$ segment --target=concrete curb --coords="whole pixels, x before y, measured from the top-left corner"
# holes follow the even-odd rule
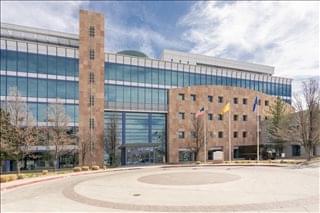
[[[42,177],[39,179],[35,180],[32,178],[29,179],[31,180],[25,179],[27,181],[20,183],[8,182],[6,182],[10,184],[9,186],[4,186],[2,185],[7,183],[2,183],[1,184],[1,189],[0,191],[3,191],[19,187],[27,185],[29,185],[42,182],[48,181],[65,178],[68,177],[84,175],[87,175],[101,173],[106,172],[106,170],[103,170],[99,171],[92,172],[78,173],[74,173],[58,175],[54,175],[50,177]]]
[[[42,177],[39,178],[41,179],[34,180],[33,178],[27,179],[22,179],[26,181],[21,183],[22,182],[15,183],[15,181],[4,183],[0,183],[1,188],[0,191],[3,191],[16,188],[19,187],[33,184],[42,182],[54,180],[68,177],[79,176],[89,175],[107,172],[121,171],[136,170],[144,168],[151,168],[149,167],[125,167],[123,168],[112,168],[105,170],[90,171],[80,172],[73,172],[66,174],[54,175],[50,177],[46,176]],[[2,186],[5,184],[9,184],[9,186]],[[158,167],[160,166],[155,166]]]
[[[42,182],[60,179],[68,177],[79,176],[89,175],[102,173],[107,172],[127,171],[132,170],[137,170],[145,168],[168,168],[189,167],[223,167],[223,166],[227,167],[232,166],[230,167],[245,166],[250,166],[277,167],[287,167],[293,164],[260,164],[251,163],[247,164],[187,164],[167,165],[163,166],[163,165],[150,166],[138,167],[133,167],[115,168],[104,170],[80,172],[65,174],[59,175],[55,175],[51,177],[43,177],[39,179],[35,180],[32,178],[29,179],[31,180],[25,179],[26,181],[21,183],[7,182],[10,186],[4,186],[2,185],[7,183],[1,183],[1,191],[9,190],[23,186],[29,185]]]
[[[188,164],[182,165],[184,164],[174,165],[170,165],[160,167],[162,168],[169,168],[186,167],[221,167],[226,166],[224,167],[233,166],[231,167],[236,166],[249,166],[247,167],[254,166],[271,167],[288,167],[296,165],[294,164],[258,164],[254,163],[242,164],[238,163],[240,164]]]

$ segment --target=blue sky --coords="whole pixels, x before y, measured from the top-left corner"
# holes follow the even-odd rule
[[[188,13],[195,2],[188,1],[175,1],[171,2],[167,1],[160,2],[154,1],[133,1],[128,2],[90,2],[87,8],[104,13],[107,22],[106,31],[106,35],[116,40],[111,40],[106,39],[106,50],[116,51],[120,49],[132,49],[144,51],[152,57],[159,57],[163,49],[168,48],[172,48],[183,51],[188,51],[191,47],[191,42],[179,41],[182,35],[185,30],[185,26],[177,25],[177,24],[183,15]],[[124,33],[123,35],[119,29],[127,28],[122,31],[138,31],[138,35],[132,37],[132,35]],[[150,37],[145,37],[147,35],[139,32],[145,31],[151,33]],[[162,39],[156,39],[159,35]],[[155,38],[151,38],[153,34]]]
[[[319,77],[319,2],[273,2],[269,1],[259,2],[217,2],[167,1],[115,2],[105,1],[85,2],[81,1],[57,2],[23,1],[19,2],[9,1],[1,1],[1,21],[6,22],[73,33],[78,33],[78,23],[79,9],[89,9],[104,13],[106,21],[105,32],[106,36],[105,45],[105,50],[109,52],[116,52],[126,49],[140,50],[153,58],[158,58],[164,48],[256,63],[270,65],[275,67],[275,75],[294,78],[294,90],[298,91],[298,84],[301,80],[311,77]]]

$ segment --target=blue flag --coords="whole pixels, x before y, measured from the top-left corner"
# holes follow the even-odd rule
[[[253,111],[254,113],[257,107],[258,101],[258,97],[256,96],[253,106]]]

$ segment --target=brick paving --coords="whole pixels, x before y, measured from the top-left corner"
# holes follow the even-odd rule
[[[319,168],[295,168],[255,167],[232,167],[228,166],[210,167],[193,166],[189,167],[157,167],[124,168],[111,170],[94,174],[78,174],[45,182],[33,183],[8,190],[1,191],[1,212],[47,212],[51,211],[66,212],[139,212],[143,211],[148,212],[254,212],[286,211],[291,212],[319,212]]]

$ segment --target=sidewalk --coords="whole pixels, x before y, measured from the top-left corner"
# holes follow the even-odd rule
[[[41,182],[53,180],[60,179],[68,177],[84,175],[88,175],[106,172],[120,171],[127,170],[134,170],[144,168],[146,168],[146,166],[142,166],[138,167],[130,167],[110,168],[106,169],[108,170],[104,170],[102,169],[93,171],[93,170],[90,171],[72,172],[64,174],[56,174],[44,176],[35,177],[31,178],[20,179],[8,182],[0,183],[0,191],[3,191],[11,189],[22,186]],[[154,167],[156,168],[160,166],[147,166],[147,168]]]
[[[44,176],[35,177],[31,178],[20,179],[13,181],[2,183],[0,183],[1,189],[0,191],[4,191],[22,186],[27,185],[53,180],[60,179],[68,177],[84,175],[88,175],[106,172],[111,172],[127,170],[135,170],[145,168],[164,168],[187,167],[207,167],[236,166],[256,166],[279,167],[283,167],[294,166],[291,164],[285,164],[271,163],[273,164],[267,163],[226,163],[212,164],[208,163],[204,164],[197,164],[193,163],[191,164],[164,164],[160,165],[140,166],[133,166],[113,168],[109,168],[106,170],[86,171],[76,172],[72,172],[64,174],[56,174]]]

